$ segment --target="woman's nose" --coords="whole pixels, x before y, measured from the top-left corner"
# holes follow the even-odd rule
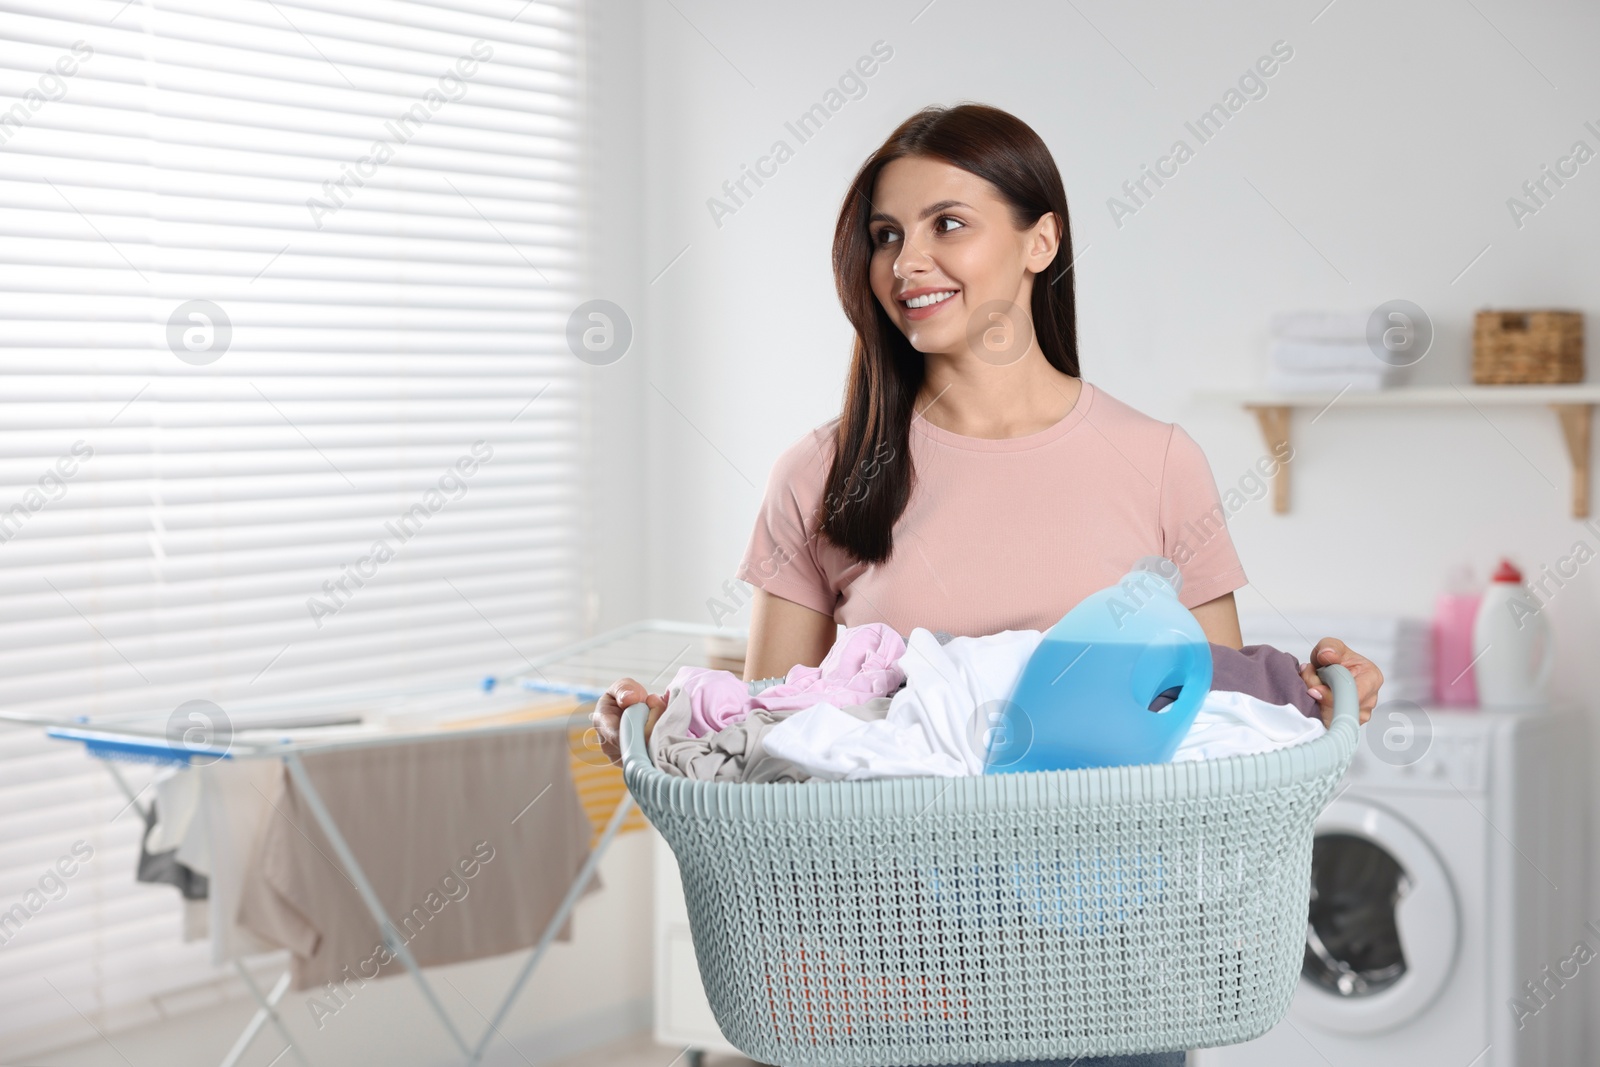
[[[909,280],[912,275],[925,272],[931,266],[931,261],[916,245],[914,239],[908,238],[902,242],[902,249],[894,261],[894,274],[902,280]]]

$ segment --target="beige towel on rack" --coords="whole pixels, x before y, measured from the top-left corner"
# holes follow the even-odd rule
[[[590,829],[570,776],[566,730],[481,737],[443,737],[304,756],[306,770],[404,942],[423,966],[487,957],[529,947],[536,942],[589,854]],[[282,793],[263,828],[248,867],[238,920],[255,934],[293,952],[293,986],[297,991],[333,982],[343,998],[352,995],[365,981],[401,968],[287,770]],[[570,919],[557,936],[570,939]],[[327,1010],[341,1006],[330,992]]]

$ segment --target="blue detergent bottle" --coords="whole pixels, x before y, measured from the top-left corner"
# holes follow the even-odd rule
[[[1161,556],[1142,558],[1117,585],[1088,596],[1048,630],[1024,668],[987,739],[985,774],[1168,762],[1192,724],[1212,681],[1212,660],[1208,640],[1194,615],[1177,600],[1182,581],[1175,564]],[[1148,708],[1157,695],[1173,687],[1182,687],[1177,699],[1156,713]]]

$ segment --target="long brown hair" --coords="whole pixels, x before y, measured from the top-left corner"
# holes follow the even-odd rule
[[[888,316],[872,292],[869,274],[873,249],[867,221],[874,210],[870,198],[880,171],[891,161],[910,156],[938,159],[988,180],[1009,205],[1016,228],[1030,227],[1046,214],[1054,213],[1061,238],[1055,262],[1032,286],[1031,313],[1036,341],[1049,364],[1072,377],[1079,377],[1070,227],[1064,186],[1048,147],[1028,125],[1004,110],[977,104],[926,107],[902,123],[863,164],[847,191],[837,221],[832,253],[837,292],[856,335],[836,438],[836,448],[820,508],[819,531],[864,563],[887,561],[893,548],[892,528],[908,504],[916,476],[908,449],[914,403],[925,377],[925,360]]]

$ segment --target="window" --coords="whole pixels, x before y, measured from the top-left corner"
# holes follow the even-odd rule
[[[581,18],[576,3],[511,0],[3,0],[0,4],[0,588],[0,707],[41,716],[162,715],[193,699],[229,704],[320,690],[513,670],[577,632],[582,588],[580,445],[584,366],[567,347],[567,319],[584,286]],[[21,1055],[80,1015],[110,1029],[172,1006],[167,995],[218,979],[205,944],[180,942],[181,904],[173,887],[133,882],[142,822],[95,760],[34,730],[0,728],[0,913],[23,902],[26,922],[0,923],[0,1048]],[[93,853],[70,877],[46,875],[75,848]]]

